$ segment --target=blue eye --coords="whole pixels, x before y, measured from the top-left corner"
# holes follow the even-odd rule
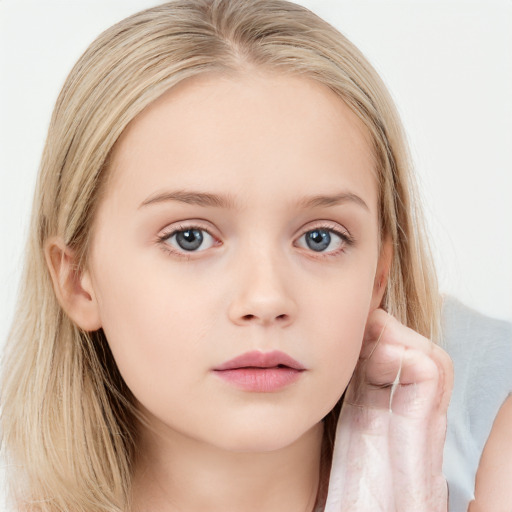
[[[197,226],[184,227],[179,225],[179,229],[175,229],[158,237],[158,239],[164,249],[177,255],[204,251],[220,243],[207,231]],[[353,245],[353,240],[349,234],[341,233],[331,228],[323,227],[320,227],[306,231],[296,242],[296,246],[311,250],[316,253],[324,253],[327,255],[335,255],[343,251],[349,245]]]
[[[315,228],[317,229],[310,230],[300,237],[298,244],[301,247],[310,249],[315,252],[335,252],[341,249],[346,245],[350,243],[348,236],[338,233],[332,229],[322,228]]]
[[[206,231],[202,229],[194,227],[174,231],[168,235],[163,236],[161,240],[176,249],[187,252],[197,252],[205,250],[213,246],[215,241],[211,235]]]
[[[305,240],[308,247],[313,250],[318,252],[323,251],[330,245],[331,241],[331,234],[326,230],[314,230],[306,233],[305,236]]]

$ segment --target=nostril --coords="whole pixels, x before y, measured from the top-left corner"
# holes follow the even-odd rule
[[[247,314],[242,317],[244,321],[251,321],[255,319],[257,317],[253,314]],[[288,315],[286,314],[281,314],[277,316],[276,315],[275,320],[281,321],[284,321],[288,319]]]

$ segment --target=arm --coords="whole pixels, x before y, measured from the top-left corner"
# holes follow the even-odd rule
[[[510,394],[500,409],[494,423],[490,434],[483,451],[476,477],[475,500],[470,503],[468,512],[510,512],[512,508],[512,483],[511,478],[512,470],[512,396]]]

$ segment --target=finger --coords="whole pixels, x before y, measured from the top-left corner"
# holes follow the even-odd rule
[[[438,403],[438,386],[439,374],[437,365],[425,352],[387,343],[381,342],[375,347],[370,358],[360,361],[354,376],[354,381],[349,388],[347,397],[352,403],[374,407],[385,408],[398,413],[411,414],[416,411],[424,417],[428,415],[434,404]]]
[[[431,341],[400,322],[394,317],[381,309],[375,309],[368,317],[363,342],[370,343],[375,340],[379,340],[379,343],[390,343],[410,348],[414,348],[430,354],[434,345]]]
[[[393,391],[390,407],[393,413],[418,419],[424,423],[433,413],[438,411],[441,391],[439,384],[440,376],[437,365],[433,359],[420,351],[412,349],[404,349],[396,385]]]
[[[357,365],[352,379],[347,390],[345,401],[358,406],[364,406],[372,408],[389,410],[392,388],[394,382],[399,371],[401,355],[401,348],[392,347],[388,344],[380,345],[381,337],[385,329],[386,324],[391,317],[382,310],[377,310],[369,316],[367,324],[362,347]],[[377,354],[373,357],[376,350]]]
[[[431,341],[401,323],[382,309],[377,309],[370,314],[367,323],[360,361],[371,361],[383,356],[383,360],[389,359],[382,347],[389,346],[398,346],[407,349],[413,349],[423,353],[436,364],[439,375],[438,380],[440,389],[439,402],[439,410],[447,410],[453,384],[453,366],[450,358],[447,353]],[[423,367],[418,355],[405,358],[412,364],[401,368],[401,378],[403,384],[433,379],[433,369],[427,362]],[[370,372],[378,370],[378,366],[366,366],[369,382],[376,377]],[[387,374],[382,376],[388,378],[390,384],[395,370],[391,365]],[[384,385],[385,383],[376,380],[375,384]]]
[[[428,356],[421,351],[385,344],[378,346],[370,360],[362,362],[354,375],[353,380],[347,391],[346,400],[356,405],[379,408],[384,408],[398,414],[416,416],[423,419],[428,417],[432,411],[440,409],[441,395],[443,391],[439,383],[440,377],[437,364]]]
[[[403,348],[387,345],[382,345],[377,348],[377,354],[369,360],[361,360],[358,364],[346,393],[345,400],[346,401],[355,405],[381,409],[390,410],[391,398],[392,389],[400,370],[401,360],[403,352]]]
[[[359,358],[361,361],[369,359],[380,342],[388,323],[391,319],[393,317],[381,309],[376,309],[369,314],[365,328],[362,346]]]

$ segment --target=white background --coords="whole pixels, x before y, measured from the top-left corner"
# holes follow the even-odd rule
[[[419,173],[443,291],[457,296],[467,304],[491,316],[512,320],[512,2],[508,0],[455,1],[383,0],[305,0],[300,2],[333,24],[361,48],[383,77],[398,105],[409,137],[414,160]],[[0,0],[0,202],[1,228],[0,251],[0,342],[6,336],[13,310],[36,173],[52,108],[64,79],[78,57],[100,32],[123,17],[160,2],[145,0],[29,0]]]
[[[419,175],[441,282],[441,290],[457,296],[467,304],[489,315],[512,321],[512,0],[301,0],[302,3],[333,24],[361,48],[387,83],[402,115]],[[129,14],[160,3],[150,0],[0,0],[0,347],[6,337],[12,314],[21,265],[35,178],[52,108],[64,79],[78,57],[101,31]]]

